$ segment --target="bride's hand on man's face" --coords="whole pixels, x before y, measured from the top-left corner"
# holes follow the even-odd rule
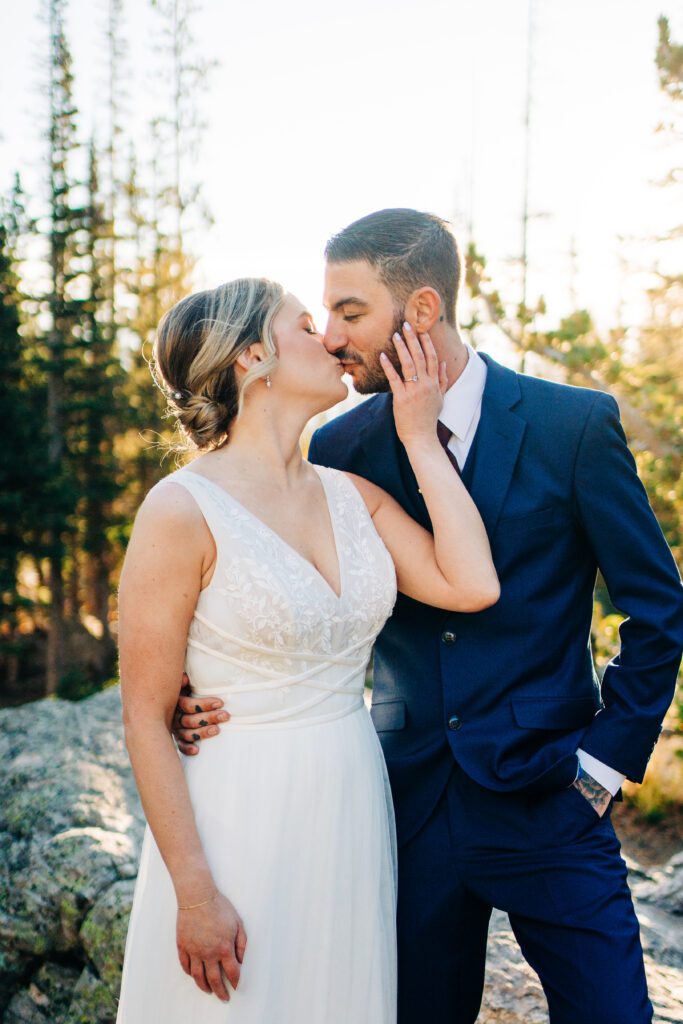
[[[381,354],[381,364],[390,384],[393,396],[393,412],[397,433],[403,444],[407,447],[414,443],[437,440],[436,425],[443,403],[443,396],[447,387],[447,377],[445,363],[439,364],[431,338],[427,333],[417,335],[407,322],[403,328],[404,337],[394,333],[393,340],[402,370],[402,378],[385,354]]]
[[[188,676],[183,674],[183,683],[173,719],[172,733],[181,752],[189,756],[198,754],[200,750],[200,742],[218,734],[220,725],[228,721],[231,715],[223,709],[223,702],[220,698],[198,697],[191,695]]]

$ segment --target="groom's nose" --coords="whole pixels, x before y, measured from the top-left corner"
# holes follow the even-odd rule
[[[333,355],[345,346],[346,340],[344,333],[340,326],[336,324],[330,319],[327,323],[323,337],[323,342],[324,346],[329,353]]]

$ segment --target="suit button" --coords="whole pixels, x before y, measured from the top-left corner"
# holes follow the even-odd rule
[[[456,633],[447,630],[442,633],[441,638],[442,642],[447,645],[451,645],[455,643],[456,639]]]
[[[452,731],[456,731],[460,729],[463,724],[461,720],[458,716],[454,715],[449,718],[448,723],[448,728]]]

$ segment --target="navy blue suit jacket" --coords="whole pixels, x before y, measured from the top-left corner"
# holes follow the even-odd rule
[[[434,609],[400,594],[392,616],[376,641],[372,716],[384,749],[394,797],[400,841],[405,843],[429,816],[443,790],[455,758],[467,775],[494,791],[550,791],[570,785],[576,774],[578,746],[634,781],[641,781],[673,695],[683,642],[683,590],[680,577],[639,478],[620,423],[617,404],[610,395],[519,375],[484,355],[488,369],[479,427],[462,476],[484,519],[501,585],[501,598],[495,606],[473,615]],[[392,494],[413,518],[430,529],[429,517],[408,459],[394,428],[391,394],[377,395],[316,431],[309,450],[310,461],[363,475]],[[607,667],[600,686],[591,655],[590,632],[596,569],[600,568],[615,606],[628,617],[621,627],[621,652]]]

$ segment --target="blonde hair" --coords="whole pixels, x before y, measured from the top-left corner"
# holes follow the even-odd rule
[[[266,279],[243,278],[186,297],[165,314],[160,322],[154,346],[153,375],[166,394],[169,409],[194,447],[202,450],[222,447],[227,443],[231,425],[242,409],[246,392],[257,380],[267,378],[277,367],[278,355],[272,332],[272,323],[285,297],[283,286]],[[252,366],[240,380],[235,371],[235,363],[240,354],[255,342],[262,342],[267,358]]]

